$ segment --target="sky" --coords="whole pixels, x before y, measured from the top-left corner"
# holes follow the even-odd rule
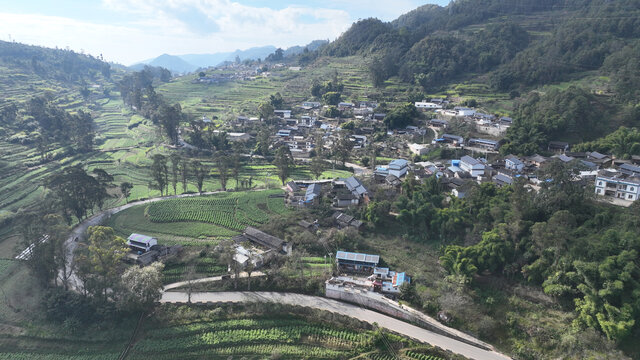
[[[0,0],[0,40],[51,47],[66,48],[96,56],[102,55],[105,60],[128,65],[166,53],[175,55],[226,52],[258,46],[272,45],[284,48],[296,45],[305,45],[313,40],[324,39],[334,40],[355,21],[371,17],[389,21],[425,3],[448,4],[449,0],[296,0],[292,1],[274,0],[268,1],[246,0]]]

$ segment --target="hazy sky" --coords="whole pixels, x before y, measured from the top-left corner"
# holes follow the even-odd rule
[[[232,51],[256,46],[273,45],[284,48],[295,45],[303,45],[315,39],[334,39],[347,29],[355,20],[373,17],[388,21],[425,3],[447,4],[449,0],[298,0],[290,1],[276,0],[268,1],[246,0],[0,0],[0,40],[14,40],[18,42],[53,47],[68,48],[96,55],[103,54],[105,60],[119,62],[127,65],[163,54],[210,53]]]

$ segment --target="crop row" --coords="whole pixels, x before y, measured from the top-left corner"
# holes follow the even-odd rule
[[[170,283],[181,281],[183,280],[184,275],[188,270],[188,265],[182,264],[171,264],[167,265],[163,271],[164,280],[163,280],[165,284]],[[197,263],[194,268],[195,273],[201,276],[213,276],[225,274],[227,270],[226,266],[221,265],[217,264],[207,263]]]
[[[345,342],[358,343],[365,340],[365,336],[356,333],[333,329],[329,329],[316,326],[287,326],[282,327],[255,329],[230,329],[218,331],[200,333],[194,336],[185,337],[157,338],[150,338],[139,341],[136,345],[137,351],[148,352],[159,352],[172,351],[197,347],[217,345],[226,345],[241,344],[249,342],[267,342],[290,343],[299,341],[303,335],[309,335],[331,337],[343,340],[342,346],[349,346]]]
[[[194,359],[211,358],[216,355],[234,355],[261,356],[261,358],[265,356],[270,356],[277,353],[284,358],[295,359],[305,358],[324,359],[341,359],[346,357],[344,352],[317,346],[276,344],[253,344],[249,345],[245,345],[222,347],[202,349],[203,350],[192,352],[182,352],[178,355],[174,353],[153,354],[153,360],[186,359]],[[128,357],[131,359],[149,359],[148,354],[142,353],[138,353],[134,348],[134,352]]]
[[[422,360],[443,360],[442,358],[435,356],[426,354],[418,353],[411,351],[407,351],[406,354],[409,357],[413,359]]]
[[[153,337],[166,337],[183,336],[189,333],[208,331],[214,331],[230,329],[237,329],[241,328],[246,329],[282,327],[287,326],[304,326],[308,322],[298,319],[285,319],[281,318],[273,319],[253,319],[234,319],[211,322],[200,322],[185,324],[170,327],[148,330],[147,335]]]
[[[160,223],[181,222],[200,222],[216,224],[226,228],[239,231],[244,229],[248,225],[256,226],[268,221],[271,215],[268,201],[270,195],[276,194],[272,191],[257,192],[222,194],[217,196],[167,200],[151,204],[147,207],[145,213],[152,222]],[[278,208],[276,213],[280,213],[282,209]]]

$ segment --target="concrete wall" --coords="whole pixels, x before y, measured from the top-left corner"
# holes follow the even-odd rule
[[[489,345],[457,330],[441,324],[434,319],[413,309],[398,304],[398,303],[383,296],[381,294],[349,287],[341,286],[327,283],[325,289],[325,296],[331,298],[351,303],[378,311],[396,318],[405,320],[417,324],[422,327],[436,333],[448,336],[471,345],[486,349],[491,349]]]

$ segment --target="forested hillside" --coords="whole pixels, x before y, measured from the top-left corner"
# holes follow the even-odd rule
[[[589,0],[562,1],[558,0],[505,2],[493,0],[459,0],[445,7],[426,5],[410,12],[387,24],[376,19],[366,19],[357,22],[339,38],[321,50],[322,54],[330,56],[363,56],[367,59],[374,86],[383,87],[387,79],[396,77],[426,94],[439,93],[463,83],[480,84],[495,94],[508,94],[515,121],[505,140],[504,153],[533,154],[550,140],[563,140],[575,143],[591,141],[622,126],[633,127],[640,123],[640,110],[636,104],[640,93],[640,3],[630,0],[615,1]],[[556,89],[548,94],[547,85]],[[639,149],[627,155],[639,155]]]

